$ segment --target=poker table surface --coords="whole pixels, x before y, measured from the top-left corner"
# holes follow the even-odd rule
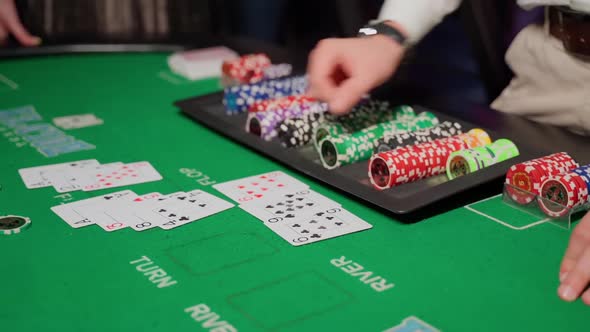
[[[16,144],[10,128],[0,128],[0,214],[30,217],[33,225],[19,234],[0,236],[0,326],[3,331],[351,331],[382,331],[398,325],[399,331],[413,317],[440,331],[586,331],[590,329],[590,309],[580,301],[565,304],[557,295],[559,265],[571,232],[507,206],[495,191],[490,198],[408,225],[231,141],[184,116],[172,103],[177,100],[220,90],[218,78],[191,82],[171,73],[166,64],[167,53],[144,53],[136,54],[91,54],[7,59],[0,62],[0,110],[32,104],[47,123],[57,116],[92,113],[105,121],[102,125],[66,131],[97,148],[47,158],[28,145]],[[58,193],[52,188],[26,189],[17,172],[20,168],[95,158],[102,163],[148,161],[164,176],[161,181],[122,187],[140,194],[152,192],[168,193],[201,189],[229,201],[210,185],[275,170],[285,171],[373,225],[373,229],[298,247],[291,246],[255,218],[237,207],[172,230],[152,229],[143,233],[128,229],[107,233],[96,225],[73,229],[51,211],[50,207],[111,192],[107,191]],[[155,266],[166,273],[168,283],[156,280],[149,273]]]

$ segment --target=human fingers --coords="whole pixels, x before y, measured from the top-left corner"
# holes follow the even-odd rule
[[[0,2],[0,20],[4,26],[8,33],[12,34],[22,46],[38,46],[41,42],[41,38],[31,35],[23,25],[19,17],[13,0],[7,0]]]
[[[574,267],[567,275],[565,279],[558,288],[558,293],[559,297],[566,301],[571,302],[577,299],[588,286],[590,279],[590,247],[587,247],[577,261]]]
[[[559,277],[560,281],[564,281],[568,274],[575,266],[578,260],[586,248],[590,246],[590,213],[587,213],[573,231],[569,241],[568,247],[563,257],[559,273]]]

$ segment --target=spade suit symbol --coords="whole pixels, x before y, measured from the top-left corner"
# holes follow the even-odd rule
[[[208,205],[206,204],[199,204],[200,207],[205,207]]]
[[[301,225],[297,224],[293,224],[292,227],[301,227]]]
[[[322,237],[318,234],[315,234],[311,235],[311,238],[320,238]]]
[[[338,226],[342,226],[343,224],[343,222],[336,222],[334,223]]]
[[[172,218],[170,217],[175,217],[177,216],[173,213],[169,214],[168,217]]]
[[[321,226],[317,228],[319,229],[323,229],[323,230],[328,228],[324,227],[326,226]]]
[[[186,221],[190,219],[185,216],[182,217],[178,220],[182,221]]]
[[[113,198],[113,196],[105,196],[104,199],[109,200]]]
[[[167,210],[165,209],[161,209],[157,212],[164,213],[162,212],[167,212]]]
[[[296,216],[292,214],[289,214],[284,217],[289,218],[293,218]]]
[[[307,230],[302,230],[301,233],[303,234],[307,234],[310,232]]]

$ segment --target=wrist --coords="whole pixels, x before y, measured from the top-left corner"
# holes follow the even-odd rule
[[[404,48],[406,43],[407,37],[407,33],[405,28],[400,24],[394,21],[389,20],[385,21],[373,21],[359,30],[358,36],[375,38],[380,39],[384,39],[379,37],[384,37],[390,40],[390,43],[397,45],[397,48]]]

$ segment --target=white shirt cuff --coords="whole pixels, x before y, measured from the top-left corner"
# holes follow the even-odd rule
[[[379,20],[391,20],[401,25],[408,35],[408,42],[413,45],[420,40],[435,26],[440,23],[445,16],[457,9],[462,0],[386,0],[380,11]]]

